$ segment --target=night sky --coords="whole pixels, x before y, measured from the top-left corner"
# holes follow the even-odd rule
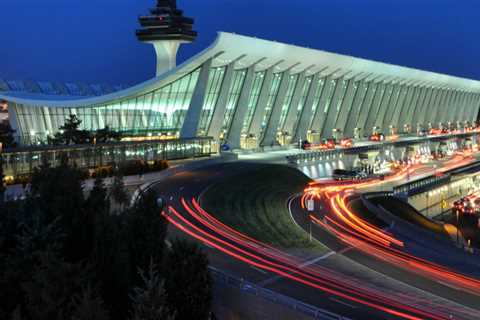
[[[195,29],[200,33],[196,44],[183,46],[178,61],[184,60],[209,45],[216,35],[217,30],[233,32],[375,60],[480,80],[480,23],[480,0],[254,0],[178,0],[179,7],[185,11],[185,15],[196,19]],[[156,0],[0,0],[0,38],[2,48],[0,52],[0,77],[5,79],[36,80],[81,81],[95,83],[134,84],[154,76],[155,66],[153,47],[136,41],[134,30],[138,27],[137,16],[155,5]]]

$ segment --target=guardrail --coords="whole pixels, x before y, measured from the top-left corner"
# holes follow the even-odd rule
[[[351,320],[351,319],[317,307],[310,305],[268,289],[255,285],[255,284],[233,276],[213,267],[209,267],[213,278],[217,285],[222,285],[241,290],[246,293],[254,295],[274,303],[279,304],[308,316],[312,317],[312,319],[329,320]]]

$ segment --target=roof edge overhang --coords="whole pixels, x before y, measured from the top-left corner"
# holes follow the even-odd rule
[[[480,81],[457,77],[379,62],[313,49],[267,40],[225,32],[218,32],[217,37],[211,45],[173,69],[156,77],[121,91],[97,97],[82,98],[77,100],[48,100],[30,99],[0,94],[0,99],[15,103],[34,106],[78,108],[112,103],[156,90],[170,83],[201,66],[204,62],[211,58],[214,60],[212,66],[217,67],[234,62],[237,69],[246,68],[254,64],[257,71],[274,66],[274,72],[289,70],[293,73],[308,70],[309,75],[320,72],[324,75],[332,74],[339,77],[347,73],[349,78],[368,73],[374,75],[381,75],[381,79],[406,83],[419,84],[464,91],[480,93]]]

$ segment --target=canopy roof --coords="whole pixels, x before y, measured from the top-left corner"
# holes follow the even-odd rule
[[[470,92],[480,92],[480,81],[473,80],[378,62],[312,49],[224,32],[219,32],[215,41],[207,48],[187,61],[166,73],[145,82],[124,90],[98,97],[59,101],[48,96],[32,98],[32,97],[4,94],[0,94],[0,99],[26,105],[56,107],[84,107],[109,103],[152,91],[162,87],[197,68],[212,57],[212,67],[218,67],[234,62],[237,69],[245,68],[254,65],[257,72],[274,66],[274,72],[281,72],[289,69],[293,73],[306,71],[307,75],[321,72],[322,76],[354,78],[367,80],[403,83],[453,89]]]

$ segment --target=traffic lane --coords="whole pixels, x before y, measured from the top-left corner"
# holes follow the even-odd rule
[[[416,275],[414,270],[410,272],[404,269],[375,258],[359,250],[354,248],[351,250],[347,250],[342,253],[345,257],[349,258],[356,262],[380,273],[416,288],[429,292],[441,297],[469,307],[480,311],[480,302],[479,297],[440,282]],[[347,247],[347,245],[321,227],[312,223],[311,228],[313,237],[324,244],[332,250],[338,252]],[[294,218],[305,231],[309,233],[310,227],[309,219],[301,207],[298,197],[292,206],[293,211],[292,214]]]
[[[200,192],[203,186],[199,186],[198,188],[194,188],[190,185],[186,188],[181,188],[186,182],[190,181],[192,177],[189,175],[184,175],[180,174],[168,183],[169,188],[174,189],[181,189],[181,194],[185,195],[189,192],[192,192],[187,196],[194,196]],[[327,299],[329,300],[320,300],[323,301],[328,301],[328,304],[322,303],[321,304],[315,303],[315,305],[321,308],[326,307],[331,308],[332,302],[339,305],[339,310],[343,310],[345,306],[345,302],[337,299],[338,300]],[[247,274],[248,277],[252,277],[252,270],[251,266],[247,264],[243,264],[244,267],[241,267],[238,272],[243,275]],[[207,249],[211,257],[215,257],[214,260],[215,260],[221,256],[216,250],[209,247],[210,246],[205,246]],[[178,191],[174,191],[173,193],[167,193],[168,189],[159,188],[156,189],[160,192],[164,192],[165,196],[177,196]],[[225,266],[224,262],[230,260],[227,256],[226,259],[220,258],[223,266]],[[172,204],[179,206],[180,203],[174,199],[171,203]],[[371,319],[385,319],[385,315],[382,314],[382,316],[373,318]],[[235,263],[234,265],[238,266],[242,266],[242,263]],[[254,277],[259,275],[255,271],[259,270],[254,270]],[[271,277],[271,274],[266,273],[265,276]],[[262,278],[257,278],[257,281],[261,279]],[[300,286],[305,287],[304,284]],[[232,265],[228,266],[232,268]],[[284,293],[281,290],[280,293]],[[314,290],[318,292],[318,290]]]

